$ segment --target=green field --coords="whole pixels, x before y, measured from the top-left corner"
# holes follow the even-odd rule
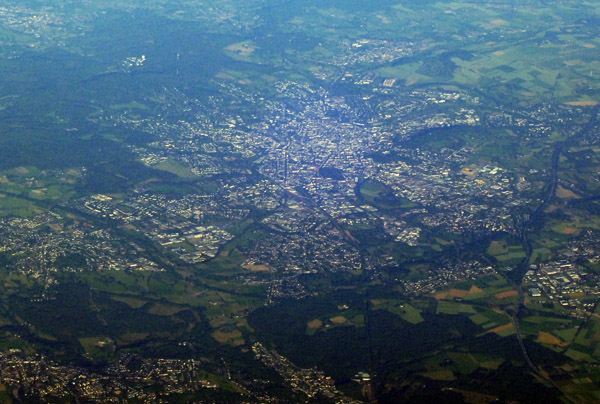
[[[375,308],[379,308],[387,310],[399,316],[404,320],[410,322],[408,323],[417,324],[425,321],[421,315],[421,310],[411,305],[404,301],[386,300],[376,300],[371,302]]]
[[[36,214],[44,212],[43,209],[28,201],[21,199],[7,196],[0,194],[0,217],[8,217],[12,216],[25,217],[30,217]]]
[[[358,194],[368,203],[378,208],[386,210],[391,209],[407,209],[415,206],[416,205],[404,198],[397,197],[390,188],[380,182],[372,181],[365,181],[358,186]]]
[[[196,178],[196,175],[191,172],[189,168],[185,166],[173,159],[168,159],[164,160],[157,164],[153,166],[153,168],[171,173],[183,179],[191,179]]]

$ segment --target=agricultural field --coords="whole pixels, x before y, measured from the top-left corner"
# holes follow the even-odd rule
[[[217,0],[46,2],[6,0],[0,10],[0,285],[0,402],[102,402],[136,400],[140,402],[237,402],[518,403],[598,402],[600,398],[600,288],[600,5],[590,1],[286,0]],[[52,383],[65,380],[63,392]]]

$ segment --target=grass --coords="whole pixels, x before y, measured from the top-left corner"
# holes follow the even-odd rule
[[[112,296],[111,299],[117,301],[127,304],[130,307],[134,309],[135,309],[139,308],[143,306],[148,302],[145,300],[132,297],[122,296]]]
[[[237,346],[245,344],[242,332],[238,330],[226,331],[221,330],[217,330],[212,333],[212,337],[217,341],[223,344],[227,344]]]
[[[193,187],[184,184],[168,183],[158,183],[154,182],[149,184],[149,189],[155,192],[162,194],[170,194],[181,195],[183,196],[195,193],[197,191]]]
[[[485,77],[508,83],[517,84],[522,93],[527,93],[531,101],[550,95],[558,76],[558,63],[540,63],[540,61],[557,61],[556,48],[552,45],[537,47],[529,45],[517,45],[515,46],[503,47],[494,52],[487,54],[481,54],[469,61],[455,59],[455,63],[460,67],[456,70],[455,80],[464,83],[471,83],[478,82]],[[575,86],[568,78],[563,76],[560,81],[562,85],[560,95],[564,97],[574,93]],[[493,24],[493,19],[488,27],[499,28],[502,26]],[[503,91],[515,93],[515,90],[507,88]]]
[[[189,168],[185,166],[173,159],[169,158],[156,164],[152,168],[168,172],[173,174],[183,179],[193,179],[197,177]]]
[[[371,198],[377,198],[382,194],[386,192],[385,185],[373,182],[364,182],[360,187],[360,192],[364,197]]]
[[[151,334],[147,333],[125,333],[118,338],[117,343],[119,345],[126,345],[141,341],[147,338]]]
[[[351,318],[351,322],[357,327],[364,327],[365,325],[365,320],[364,315],[360,314],[357,315]]]
[[[577,361],[581,361],[594,362],[595,360],[589,355],[585,353],[578,351],[574,349],[570,348],[565,353],[565,355]]]
[[[375,181],[366,181],[361,183],[358,189],[360,196],[368,203],[380,209],[393,209],[410,208],[416,206],[416,205],[406,199],[398,197],[394,194],[390,188],[383,184]]]
[[[536,315],[537,316],[533,316],[527,317],[523,320],[530,323],[540,324],[549,323],[554,325],[555,326],[565,323],[564,319],[555,318],[551,317],[544,317]]]
[[[413,324],[417,324],[422,322],[425,321],[421,315],[421,311],[408,304],[405,304],[402,311],[399,314],[404,320],[409,322]]]
[[[571,342],[575,337],[578,329],[576,328],[567,328],[569,329],[555,330],[554,329],[553,334],[557,335],[558,337],[567,342]]]
[[[410,304],[399,301],[391,300],[378,300],[372,302],[375,308],[379,308],[384,309],[399,316],[404,320],[412,324],[417,324],[425,321],[421,315],[421,311]]]
[[[504,362],[504,360],[500,359],[491,359],[489,360],[485,360],[481,362],[480,361],[480,366],[483,368],[491,370],[497,370]]]
[[[489,332],[494,332],[500,335],[504,336],[504,334],[510,335],[515,330],[512,329],[512,324],[510,321],[510,317],[500,310],[493,309],[469,316],[469,319]]]
[[[94,289],[118,294],[120,293],[130,295],[147,291],[147,284],[149,273],[145,272],[131,272],[106,270],[99,272],[88,272],[80,274],[80,277],[84,279],[90,287]]]
[[[487,318],[484,314],[478,313],[468,317],[477,325],[482,325],[487,323],[490,321],[488,317]]]
[[[464,375],[468,375],[472,373],[479,368],[479,363],[476,358],[472,354],[466,353],[461,353],[451,352],[447,354],[453,362],[456,367],[458,372]]]
[[[47,187],[30,191],[28,196],[33,199],[42,200],[63,200],[70,199],[78,195],[71,186],[57,185],[50,185]]]
[[[151,314],[152,314],[164,316],[171,316],[183,310],[184,310],[184,308],[176,306],[163,304],[164,303],[156,303],[147,311]]]
[[[230,45],[225,48],[229,55],[235,58],[239,58],[241,60],[245,61],[249,61],[249,56],[251,56],[257,48],[257,45],[251,40],[235,43]]]
[[[0,194],[0,217],[9,217],[13,216],[22,217],[31,217],[37,214],[43,213],[44,210],[30,202],[19,198],[10,197]]]
[[[491,255],[501,262],[514,261],[519,260],[525,257],[525,252],[521,245],[512,245],[508,243],[504,240],[496,240],[491,242],[487,249],[487,254]]]
[[[495,256],[506,254],[508,251],[508,247],[506,242],[502,241],[492,241],[488,247],[487,252],[489,254]]]
[[[547,248],[535,248],[537,249],[533,249],[532,254],[530,260],[531,264],[539,260],[544,261],[548,260],[552,253],[552,250],[551,250]]]
[[[447,369],[440,369],[438,370],[420,373],[420,375],[421,375],[427,378],[438,381],[453,381],[457,379],[453,372],[451,370]]]
[[[147,110],[150,108],[147,106],[137,101],[132,101],[132,102],[124,104],[114,104],[110,105],[110,108],[114,110],[132,110],[136,109],[141,110]]]
[[[501,262],[518,261],[522,260],[526,255],[524,251],[523,251],[521,247],[514,247],[513,251],[507,254],[499,255],[495,257],[497,260]]]
[[[86,352],[91,353],[100,349],[101,349],[105,346],[112,346],[112,339],[102,336],[97,337],[93,337],[79,338],[79,342],[84,348]]]
[[[477,285],[483,288],[485,288],[489,286],[496,286],[496,287],[500,286],[507,285],[507,283],[506,279],[502,276],[498,274],[493,274],[495,275],[489,275],[479,279],[476,282]]]
[[[441,313],[454,315],[459,314],[470,314],[477,313],[471,305],[464,304],[451,302],[438,302],[437,313]]]
[[[600,224],[599,226],[596,217],[591,217],[587,219],[583,219],[576,217],[574,221],[565,222],[561,222],[552,226],[552,230],[558,233],[567,235],[571,235],[578,234],[582,229],[589,228],[593,229],[598,230],[600,229]]]

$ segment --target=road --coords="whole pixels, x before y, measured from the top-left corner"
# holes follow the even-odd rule
[[[515,329],[517,338],[525,360],[529,367],[538,375],[554,387],[558,389],[557,385],[545,375],[541,373],[537,366],[533,363],[525,346],[519,324],[519,311],[524,307],[524,300],[525,296],[522,286],[523,277],[529,269],[530,261],[533,249],[529,238],[529,234],[533,229],[540,219],[544,211],[555,197],[558,181],[558,172],[561,152],[567,151],[572,141],[580,137],[593,128],[597,121],[600,107],[595,107],[592,112],[590,120],[581,130],[567,138],[566,140],[555,143],[551,159],[551,165],[550,176],[545,190],[545,194],[540,204],[526,221],[524,221],[521,230],[521,242],[526,254],[523,259],[510,275],[510,279],[515,285],[519,294],[519,302],[511,316]]]
[[[520,309],[524,306],[524,292],[522,286],[522,281],[525,274],[528,270],[533,249],[528,234],[539,219],[544,210],[554,197],[557,185],[558,177],[558,164],[561,151],[561,144],[556,144],[552,155],[550,180],[549,180],[545,197],[527,221],[524,221],[521,230],[521,241],[526,254],[523,259],[510,275],[512,281],[515,285],[519,294],[519,302],[511,316],[513,324],[515,328],[517,338],[524,358],[531,370],[541,377],[546,379],[532,361],[525,346],[522,336],[518,319]]]

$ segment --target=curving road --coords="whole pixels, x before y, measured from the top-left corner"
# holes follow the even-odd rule
[[[516,335],[525,360],[531,370],[554,387],[560,390],[557,385],[537,368],[531,359],[525,346],[519,324],[518,316],[521,308],[524,307],[524,292],[522,288],[523,277],[528,270],[533,249],[530,241],[528,235],[540,218],[544,210],[554,198],[558,182],[558,172],[560,155],[563,151],[568,149],[568,145],[574,140],[587,132],[597,123],[600,110],[600,106],[596,106],[592,111],[590,120],[580,131],[570,136],[564,141],[555,143],[551,161],[551,171],[544,198],[541,203],[530,216],[528,220],[524,221],[521,228],[521,243],[527,255],[523,259],[510,275],[509,278],[515,285],[519,294],[519,301],[517,306],[511,316],[516,331]]]
[[[555,145],[552,156],[551,173],[546,196],[527,221],[524,222],[521,229],[521,241],[526,254],[523,259],[510,275],[511,280],[515,285],[519,294],[519,301],[511,317],[516,333],[517,338],[526,362],[531,369],[542,378],[546,379],[532,361],[524,344],[519,324],[518,317],[521,307],[524,307],[524,292],[522,288],[522,281],[525,274],[528,270],[533,249],[530,241],[527,235],[540,217],[543,211],[548,205],[554,197],[557,185],[558,177],[558,164],[562,146],[560,143]]]

